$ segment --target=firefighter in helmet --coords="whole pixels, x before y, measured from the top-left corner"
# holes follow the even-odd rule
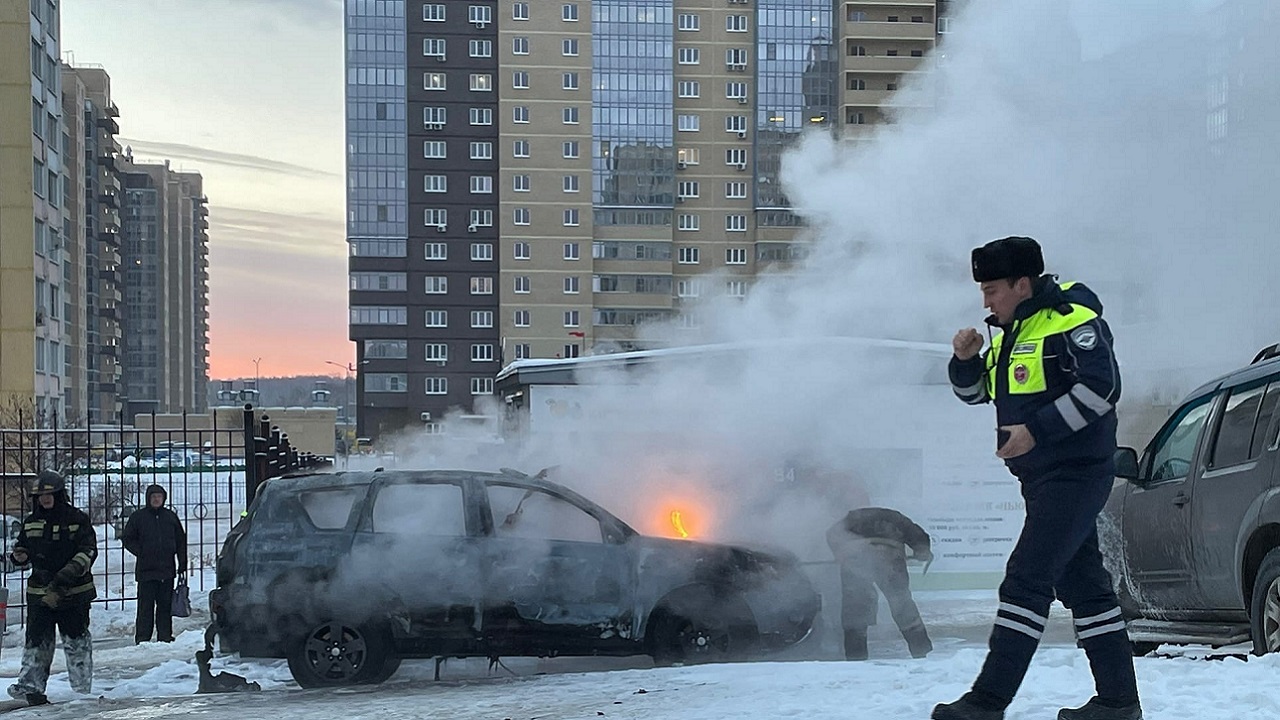
[[[71,504],[62,475],[50,470],[40,471],[31,492],[34,510],[26,518],[9,558],[20,569],[31,568],[26,597],[28,616],[22,666],[16,682],[7,689],[11,697],[36,705],[48,703],[45,692],[54,653],[55,629],[61,632],[71,686],[76,692],[89,693],[92,688],[92,640],[89,628],[91,602],[97,595],[91,568],[97,556],[96,535],[88,515]]]

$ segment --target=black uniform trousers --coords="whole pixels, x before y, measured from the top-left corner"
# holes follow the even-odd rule
[[[172,604],[174,584],[174,577],[163,580],[149,580],[139,581],[137,585],[138,593],[135,632],[135,643],[150,641],[154,629],[157,641],[167,642],[174,640],[172,614]]]
[[[1007,563],[1006,574],[999,590],[999,608],[989,642],[989,654],[972,689],[1008,705],[1024,678],[1046,624],[1050,607],[1056,596],[1072,613],[1077,637],[1088,658],[1098,696],[1109,703],[1128,704],[1138,700],[1131,645],[1114,590],[1098,546],[1097,517],[1107,499],[1114,479],[1106,470],[1083,472],[1056,470],[1049,477],[1021,478],[1026,514],[1023,530]]]

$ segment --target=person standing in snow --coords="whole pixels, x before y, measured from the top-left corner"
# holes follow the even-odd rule
[[[1019,481],[1027,512],[1022,532],[1008,560],[986,661],[970,692],[954,702],[936,705],[933,720],[1000,720],[1020,686],[1042,634],[1055,596],[1072,612],[1077,636],[1087,656],[1097,692],[1083,707],[1060,709],[1058,720],[1138,720],[1142,717],[1129,638],[1108,571],[1104,568],[1098,544],[1097,519],[1113,487],[1117,421],[1115,409],[1122,388],[1109,327],[1102,317],[1102,304],[1092,291],[1080,283],[1058,283],[1055,276],[1045,274],[1040,244],[1029,237],[1007,237],[972,250],[973,279],[980,284],[985,307],[992,312],[986,323],[999,330],[984,353],[982,336],[972,327],[956,333],[949,373],[954,392],[962,401],[974,405],[993,402],[997,417],[997,454]]]
[[[906,549],[911,548],[914,559],[931,560],[930,538],[926,531],[899,512],[887,508],[867,507],[849,512],[827,531],[827,542],[840,566],[842,592],[841,615],[846,660],[866,660],[868,656],[867,637],[868,627],[875,624],[878,601],[876,587],[885,595],[892,616],[907,643],[913,658],[924,658],[932,649],[932,644],[911,593],[908,573]]]
[[[138,593],[135,629],[135,644],[150,641],[154,631],[157,641],[171,643],[174,639],[172,620],[172,604],[175,578],[187,572],[187,535],[178,516],[166,506],[167,493],[162,486],[153,484],[146,489],[146,506],[132,513],[126,523],[121,539],[125,549],[136,557],[135,572]]]
[[[9,559],[20,569],[31,568],[26,594],[27,614],[26,635],[21,669],[15,683],[7,689],[11,697],[36,705],[49,703],[45,693],[54,653],[55,629],[61,632],[71,686],[76,692],[88,694],[92,689],[92,638],[89,630],[91,601],[97,596],[91,569],[97,555],[96,534],[87,514],[71,505],[62,475],[46,470],[39,472],[31,493],[34,499],[33,511],[25,520]]]

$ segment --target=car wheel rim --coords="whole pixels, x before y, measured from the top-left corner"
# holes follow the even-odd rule
[[[728,644],[728,633],[726,628],[702,624],[689,623],[683,629],[680,636],[680,643],[686,657],[695,658],[703,658],[717,655],[726,651]]]
[[[318,677],[334,681],[352,680],[363,668],[367,659],[367,644],[364,636],[358,629],[338,623],[333,623],[316,628],[309,636],[306,643],[306,656],[308,663]]]
[[[1271,582],[1266,591],[1263,612],[1263,632],[1265,643],[1265,651],[1270,652],[1280,651],[1280,577]]]

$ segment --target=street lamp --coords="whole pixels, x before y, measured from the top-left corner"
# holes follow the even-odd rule
[[[333,361],[323,361],[327,364],[340,368],[345,372],[344,389],[344,421],[349,425],[351,420],[350,417],[352,400],[351,395],[351,374],[357,371],[355,367],[352,363],[343,364]]]

